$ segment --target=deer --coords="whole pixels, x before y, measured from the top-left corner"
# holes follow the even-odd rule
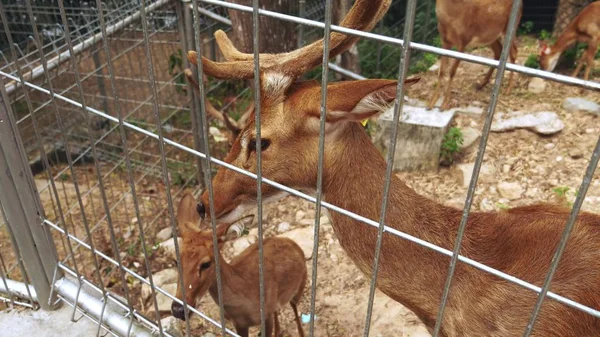
[[[229,117],[225,111],[220,111],[214,107],[208,99],[204,99],[207,115],[214,119],[222,122],[228,130],[227,136],[230,146],[237,137],[243,126],[254,109],[254,102],[250,103],[237,122]],[[191,69],[187,68],[183,70],[186,78],[195,91],[200,96],[199,86],[198,82],[194,78],[193,73]],[[203,78],[206,83],[206,75]]]
[[[571,76],[576,78],[585,64],[586,68],[583,79],[587,81],[594,64],[594,57],[598,49],[600,42],[600,2],[596,1],[589,4],[571,21],[560,35],[552,46],[548,46],[546,42],[539,41],[539,62],[541,70],[550,71],[554,70],[562,53],[573,44],[577,42],[587,43],[587,48],[581,57],[575,70]]]
[[[192,306],[208,292],[215,302],[219,305],[215,261],[219,259],[222,284],[222,298],[225,317],[232,322],[238,334],[243,337],[248,337],[249,327],[261,325],[259,297],[258,244],[254,243],[227,263],[220,253],[215,257],[213,246],[213,232],[209,229],[202,230],[197,225],[201,218],[196,210],[197,202],[193,195],[189,192],[184,195],[179,203],[176,220],[182,237],[181,264],[186,303]],[[301,300],[307,279],[307,271],[305,255],[301,248],[292,239],[281,237],[268,237],[263,242],[263,259],[266,329],[266,337],[279,337],[281,333],[278,315],[282,307],[289,303],[294,313],[299,335],[304,336],[303,330],[298,313],[298,304]],[[219,251],[227,241],[237,238],[241,232],[253,223],[254,215],[249,215],[230,223],[219,223],[216,229]],[[184,306],[180,303],[173,300],[171,308],[172,316],[185,321]],[[182,285],[177,283],[176,298],[183,300]]]
[[[436,14],[438,21],[438,29],[441,39],[442,47],[447,50],[455,46],[460,53],[468,49],[487,46],[493,51],[495,60],[499,60],[502,52],[503,42],[506,38],[506,33],[513,0],[436,0]],[[434,92],[427,107],[430,111],[437,102],[442,90],[442,80],[448,68],[449,58],[442,55]],[[443,101],[439,109],[446,110],[450,107],[452,83],[460,61],[459,59],[453,59],[449,69],[448,77],[444,90]],[[480,91],[488,84],[495,68],[491,67],[480,82],[475,84],[475,90]],[[511,63],[515,63],[518,51],[515,39],[513,39],[509,55]],[[505,93],[509,95],[514,85],[513,78],[513,72],[510,72],[508,86]],[[522,13],[522,3],[518,15],[517,22],[520,22]]]
[[[326,202],[373,221],[383,218],[385,225],[452,251],[464,211],[419,194],[396,175],[391,175],[386,214],[380,214],[386,177],[387,163],[359,122],[395,105],[398,81],[386,79],[365,79],[327,83],[322,181],[322,197]],[[313,196],[317,187],[322,85],[317,81],[302,81],[297,78],[321,63],[323,58],[323,39],[290,52],[279,54],[260,54],[260,139],[256,137],[255,111],[236,139],[225,159],[228,164],[256,174],[258,144],[260,144],[262,177]],[[467,257],[535,285],[542,286],[570,211],[554,204],[535,204],[496,211],[473,211],[469,215],[460,253]],[[539,294],[459,261],[456,267],[439,336],[446,337],[501,337],[522,335]],[[449,257],[385,231],[382,238],[376,288],[417,315],[431,333],[434,329],[450,262]],[[552,282],[551,291],[592,308],[600,309],[600,293],[596,290],[600,280],[600,215],[581,211],[578,216],[565,251]],[[214,218],[219,221],[233,219],[256,206],[257,184],[253,178],[221,166],[212,180],[213,204],[209,204],[209,191],[203,191],[196,209],[201,218]],[[347,255],[367,278],[372,278],[378,229],[325,206],[324,211],[341,246]],[[575,337],[600,335],[600,319],[569,306],[546,298],[534,326],[532,337]],[[193,64],[202,63],[202,73],[218,78],[236,80],[254,78],[254,55],[239,52],[223,31],[216,31],[215,36],[225,58],[225,62],[215,62],[192,50],[186,55]],[[357,0],[340,24],[342,28],[370,31],[390,7],[390,0]],[[334,31],[330,35],[330,59],[350,48],[359,38]],[[263,203],[275,202],[290,195],[263,181],[262,187]],[[404,86],[409,87],[419,81],[418,77],[407,77]]]

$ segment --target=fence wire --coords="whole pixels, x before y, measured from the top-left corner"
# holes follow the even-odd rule
[[[62,283],[63,287],[76,290],[72,299],[59,294],[60,299],[73,306],[73,319],[77,313],[98,323],[97,334],[143,335],[134,323],[139,321],[161,336],[171,336],[162,324],[158,299],[160,295],[184,305],[186,318],[193,313],[220,329],[223,335],[239,336],[226,327],[222,300],[219,321],[178,299],[168,291],[154,285],[154,274],[170,263],[153,258],[157,250],[156,227],[172,229],[175,261],[181,261],[173,202],[187,187],[199,191],[197,176],[202,176],[210,198],[210,211],[214,209],[211,179],[214,166],[230,169],[256,180],[257,190],[261,333],[265,333],[263,246],[262,188],[265,184],[316,204],[310,302],[310,336],[314,335],[318,250],[321,206],[378,229],[364,334],[369,335],[381,246],[384,235],[394,235],[451,258],[433,337],[439,334],[455,268],[459,261],[539,294],[523,337],[529,336],[546,297],[600,318],[600,311],[548,290],[600,158],[600,138],[594,150],[557,250],[543,285],[539,287],[459,254],[505,70],[599,91],[600,84],[507,63],[510,43],[506,43],[499,61],[431,46],[436,29],[430,15],[435,1],[395,1],[392,6],[405,6],[404,19],[385,31],[380,28],[368,33],[332,25],[331,0],[302,2],[297,16],[260,9],[258,0],[254,0],[251,7],[218,0],[202,0],[181,6],[170,0],[142,1],[96,1],[95,7],[84,8],[59,0],[58,7],[28,0],[25,7],[10,3],[0,5],[3,23],[0,56],[0,83],[11,97],[11,105],[45,213],[43,224],[51,229],[58,251],[58,270],[75,279],[74,283]],[[404,94],[403,82],[414,63],[425,52],[498,68],[455,246],[451,251],[385,225],[383,217],[386,211],[395,151],[389,152],[380,220],[368,219],[322,200],[322,184],[327,84],[333,77],[329,69],[351,78],[365,78],[331,62],[325,56],[318,74],[322,81],[318,176],[315,197],[263,177],[261,169],[261,143],[257,144],[257,174],[226,164],[211,154],[206,98],[221,93],[222,81],[204,83],[200,58],[197,80],[200,85],[200,97],[195,97],[179,71],[190,65],[179,52],[186,38],[177,30],[182,11],[192,10],[194,42],[200,55],[216,55],[212,33],[217,28],[230,30],[229,9],[252,13],[255,87],[259,89],[259,16],[265,16],[295,23],[300,32],[298,44],[319,38],[320,30],[324,31],[324,55],[328,54],[328,32],[340,32],[364,38],[361,42],[369,52],[360,57],[377,58],[376,66],[366,65],[364,74],[398,79],[392,139],[396,139]],[[0,298],[7,304],[35,307],[38,300],[25,267],[2,207],[0,230],[4,235],[0,255],[0,289],[9,296]],[[134,281],[150,287],[154,316],[141,308],[130,286]],[[103,300],[101,306],[80,308],[80,303],[93,301],[80,298],[88,296],[87,287]],[[509,37],[518,28],[517,10],[522,1],[514,0],[508,31]],[[260,139],[260,89],[254,90],[256,134]],[[114,310],[109,303],[126,313],[125,320],[110,319]],[[220,266],[217,258],[217,281],[221,300]],[[183,285],[181,264],[177,263],[179,282]],[[217,236],[213,234],[214,252],[218,256]],[[194,114],[200,125],[184,119]],[[385,45],[395,47],[396,53],[386,53]],[[186,319],[186,336],[192,335],[191,327]],[[250,95],[246,87],[236,98]],[[119,283],[118,295],[109,287]],[[420,30],[415,32],[416,21],[422,22]],[[47,175],[45,180],[36,175],[41,171]],[[217,225],[211,215],[214,234]]]

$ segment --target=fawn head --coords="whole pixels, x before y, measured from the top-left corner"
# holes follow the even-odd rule
[[[538,52],[540,68],[546,71],[553,71],[557,64],[560,57],[560,53],[553,52],[552,48],[544,41],[538,41]]]
[[[234,142],[225,160],[228,164],[256,173],[256,146],[260,144],[262,155],[262,173],[266,178],[297,189],[314,189],[317,176],[318,146],[319,142],[321,85],[316,81],[295,81],[305,72],[321,64],[323,56],[323,39],[289,53],[260,55],[260,114],[261,138],[257,139],[254,112]],[[397,80],[362,80],[332,83],[327,86],[325,161],[336,161],[336,142],[355,130],[361,121],[383,110],[396,99]],[[230,221],[255,204],[257,183],[254,179],[225,168],[220,167],[213,181],[214,191],[214,216],[224,221]],[[241,53],[237,50],[224,32],[218,30],[214,35],[227,62],[217,63],[202,57],[203,71],[210,76],[226,79],[249,79],[254,77],[254,55]],[[357,0],[340,26],[366,31],[372,29],[389,9],[390,0]],[[349,49],[359,38],[333,32],[330,37],[330,59]],[[263,184],[262,191],[266,203],[286,195],[269,185]],[[203,218],[208,211],[208,193],[204,192],[197,210]],[[191,50],[187,55],[190,62],[197,65],[197,53]],[[409,79],[407,83],[415,83],[419,79]]]
[[[200,218],[196,210],[197,200],[188,192],[183,197],[178,207],[177,216],[177,223],[183,240],[180,252],[182,274],[185,291],[186,303],[191,306],[195,306],[197,299],[202,297],[213,283],[216,275],[215,260],[220,256],[215,256],[213,247],[213,232],[209,229],[202,230],[198,225]],[[222,223],[217,225],[217,233],[219,250],[226,241],[239,237],[243,229],[253,222],[254,214],[240,219],[234,223],[226,224]],[[171,308],[172,315],[185,321],[183,305],[173,301]],[[178,282],[176,297],[182,299],[184,295],[180,284]]]

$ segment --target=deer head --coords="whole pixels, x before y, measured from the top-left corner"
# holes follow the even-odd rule
[[[323,39],[289,53],[260,55],[261,120],[261,139],[256,139],[254,113],[250,116],[249,121],[240,132],[225,160],[230,164],[252,172],[256,171],[256,144],[261,141],[262,155],[262,173],[267,178],[297,189],[312,190],[316,184],[319,135],[321,85],[316,81],[296,81],[297,77],[320,64],[323,56]],[[361,80],[332,83],[328,85],[328,95],[326,111],[326,128],[325,161],[346,160],[351,164],[351,158],[336,158],[336,142],[343,135],[354,132],[359,122],[381,111],[394,101],[396,94],[397,80]],[[224,168],[220,168],[213,181],[215,194],[214,205],[214,215],[221,220],[228,221],[236,218],[247,209],[255,205],[256,180]],[[218,44],[227,61],[219,64],[202,57],[203,70],[207,75],[227,79],[253,79],[253,55],[239,52],[233,45],[224,32],[218,30],[215,35]],[[390,5],[391,0],[357,0],[340,26],[362,30],[370,30],[383,17]],[[359,38],[334,32],[330,36],[330,59],[349,49]],[[262,191],[266,202],[275,200],[285,195],[273,187],[264,185]],[[197,208],[203,218],[208,208],[208,195],[205,191]],[[191,63],[197,64],[197,52],[189,51],[188,58]],[[419,79],[411,79],[407,83],[414,83]],[[325,172],[324,179],[329,174],[334,172]]]
[[[551,47],[544,41],[538,41],[538,50],[540,69],[547,71],[553,71],[557,64],[560,57],[561,53],[553,51]]]
[[[186,303],[191,306],[195,306],[197,299],[203,297],[215,280],[216,275],[215,259],[220,257],[214,255],[213,242],[213,232],[209,229],[202,230],[198,225],[200,218],[196,209],[197,201],[190,193],[186,193],[180,202],[177,213],[177,222],[182,238],[181,255],[181,266],[183,277],[183,286],[185,287]],[[254,215],[250,215],[229,224],[222,223],[217,226],[217,233],[219,250],[226,241],[239,237],[244,228],[252,223]],[[182,305],[174,301],[171,307],[172,314],[179,319],[185,319],[184,310]],[[176,295],[179,299],[183,299],[183,292],[179,283],[178,284]]]

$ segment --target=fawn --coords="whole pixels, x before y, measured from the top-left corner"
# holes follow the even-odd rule
[[[588,47],[581,57],[575,70],[571,77],[576,77],[585,63],[586,67],[583,79],[588,80],[590,72],[593,67],[594,61],[594,57],[598,49],[600,42],[600,2],[596,1],[587,5],[565,29],[552,46],[548,46],[545,42],[539,42],[540,50],[539,57],[541,69],[548,71],[553,71],[556,66],[563,51],[577,41],[587,43]]]
[[[511,12],[512,0],[436,0],[436,15],[438,19],[438,28],[443,48],[449,49],[455,46],[459,52],[463,52],[467,49],[484,46],[488,46],[493,50],[495,60],[500,59],[502,49]],[[443,77],[447,69],[448,63],[448,57],[442,56],[436,85],[427,109],[432,109],[440,95]],[[448,110],[450,103],[451,85],[460,61],[453,58],[444,92],[444,99],[440,110]],[[475,86],[476,90],[480,90],[487,85],[495,68],[490,67],[482,81]],[[509,54],[511,63],[515,62],[517,55],[516,41],[513,39]],[[505,94],[509,94],[513,86],[513,72],[510,72],[508,87]],[[522,4],[516,20],[520,21],[522,10]]]
[[[218,299],[215,260],[219,258],[222,284],[222,299],[226,318],[232,322],[238,334],[243,337],[247,337],[249,327],[260,325],[258,255],[258,243],[251,245],[228,264],[220,254],[214,257],[212,230],[202,230],[196,226],[200,219],[196,210],[197,200],[188,192],[183,197],[178,207],[177,220],[182,237],[181,264],[187,304],[194,306],[197,298],[201,298],[207,291],[218,305]],[[297,308],[307,280],[307,270],[303,251],[293,240],[286,238],[273,237],[263,240],[263,262],[265,301],[266,337],[281,335],[278,314],[283,305],[288,303],[292,306],[300,337],[304,336]],[[217,228],[219,248],[228,240],[236,238],[241,229],[251,224],[255,216],[251,215],[229,224],[220,223]],[[174,317],[185,320],[183,305],[173,301],[171,310]],[[176,297],[182,300],[182,291],[178,283]]]
[[[417,237],[449,250],[453,249],[463,210],[447,206],[418,194],[395,175],[391,176],[389,202],[386,214],[380,215],[387,164],[360,123],[395,102],[397,80],[374,79],[328,83],[323,174],[323,198],[329,203],[376,221],[382,216],[389,227]],[[260,54],[261,98],[261,139],[256,138],[254,117],[250,117],[231,148],[225,160],[229,164],[256,173],[256,145],[261,143],[263,176],[280,184],[313,193],[317,182],[318,162],[321,84],[316,81],[297,81],[298,77],[321,63],[323,58],[323,39],[291,52],[280,54]],[[538,286],[543,283],[570,211],[553,205],[532,205],[496,212],[471,212],[460,254]],[[490,274],[458,262],[440,331],[441,337],[498,337],[521,335],[525,329],[538,295],[534,292]],[[377,288],[415,313],[431,332],[434,328],[451,258],[386,232],[382,241]],[[580,212],[552,284],[551,291],[592,308],[600,309],[600,294],[597,290],[600,279],[600,215]],[[214,209],[208,210],[208,190],[203,193],[198,209],[202,216],[212,214],[221,221],[239,216],[244,209],[256,206],[257,183],[251,178],[221,166],[213,179]],[[567,337],[600,336],[600,318],[547,298],[543,304],[532,334],[536,337]],[[328,216],[342,248],[365,275],[371,277],[378,230],[339,212],[329,211]],[[238,52],[223,31],[214,34],[227,61],[218,63],[202,57],[203,73],[219,78],[246,79],[254,77],[253,55]],[[390,0],[357,0],[340,26],[364,31],[372,29],[389,8]],[[358,40],[356,36],[333,32],[330,36],[330,59],[350,48]],[[262,189],[264,202],[276,200],[287,194],[265,182]],[[188,58],[194,65],[197,61],[197,52],[189,51]],[[408,78],[405,87],[418,80]]]

